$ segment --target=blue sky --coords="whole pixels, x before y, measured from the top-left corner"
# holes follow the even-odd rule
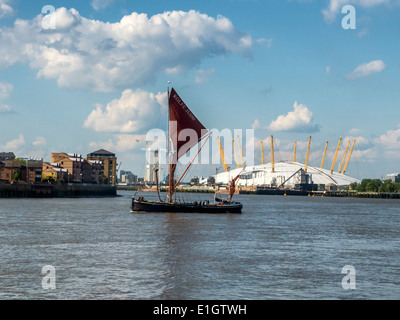
[[[343,136],[338,165],[348,140],[358,139],[347,173],[357,178],[378,177],[400,170],[400,69],[399,59],[400,45],[400,0],[276,0],[270,1],[232,0],[210,1],[127,1],[121,0],[61,1],[0,0],[0,151],[12,151],[21,157],[37,157],[49,160],[51,151],[87,154],[102,147],[115,152],[122,163],[121,168],[144,176],[144,155],[142,138],[153,127],[166,128],[165,93],[169,80],[187,104],[209,129],[255,129],[255,161],[260,162],[260,140],[264,140],[266,158],[269,158],[269,137],[273,133],[276,143],[276,160],[291,160],[294,141],[298,141],[298,161],[304,162],[308,138],[312,134],[310,165],[320,165],[325,142],[329,142],[326,168],[330,166],[339,138]],[[346,15],[341,12],[344,5],[353,5],[356,10],[356,29],[343,29],[342,20]],[[55,23],[55,29],[49,29],[42,23],[44,18]],[[50,4],[56,11],[50,15],[41,9]]]

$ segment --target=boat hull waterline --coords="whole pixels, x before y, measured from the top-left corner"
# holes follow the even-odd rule
[[[243,205],[240,203],[220,204],[198,203],[177,203],[159,202],[155,202],[132,200],[131,212],[136,213],[196,213],[219,214],[241,214]]]

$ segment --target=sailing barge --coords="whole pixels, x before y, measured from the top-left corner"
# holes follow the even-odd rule
[[[177,202],[174,198],[176,188],[211,135],[211,132],[206,129],[186,105],[173,88],[170,93],[168,88],[168,138],[169,166],[169,184],[168,197],[165,202],[161,199],[158,187],[158,173],[156,170],[157,182],[157,189],[159,201],[147,201],[142,197],[136,198],[132,196],[131,212],[156,213],[162,212],[197,213],[222,214],[241,214],[243,206],[240,202],[233,201],[232,198],[235,192],[235,188],[239,175],[231,181],[229,197],[227,200],[219,199],[215,198],[214,204],[207,201],[188,203]],[[188,152],[192,148],[204,140],[204,141],[196,155],[176,183],[174,177],[178,160]],[[185,130],[189,130],[197,134],[198,139],[191,139],[188,136],[186,141],[178,140],[179,134]]]

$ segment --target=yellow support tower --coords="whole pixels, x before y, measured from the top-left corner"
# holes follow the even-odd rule
[[[295,141],[294,147],[293,162],[294,164],[296,161],[296,155],[297,141]]]
[[[347,169],[348,164],[352,154],[356,140],[357,139],[354,139],[351,149],[346,162],[345,166],[343,170],[343,173],[344,175]]]
[[[264,151],[263,145],[263,141],[261,139],[261,150],[262,164],[263,166],[265,164]]]
[[[220,149],[221,161],[223,165],[225,171],[227,172],[229,171],[227,165],[225,161],[224,152],[224,151],[221,144],[220,139],[221,138],[217,137],[217,141]]]
[[[326,143],[324,152],[323,157],[321,164],[321,169],[323,169],[325,161],[325,159],[327,151],[328,145],[328,140]]]
[[[274,150],[273,141],[273,137],[271,134],[271,166],[273,174],[275,172],[274,167]]]
[[[347,154],[350,143],[350,140],[349,140],[347,145],[343,156],[342,159],[339,169],[339,173],[343,172],[342,171],[342,170]]]
[[[240,168],[238,157],[235,145],[234,139],[232,139],[233,147],[235,157],[236,165],[237,163],[237,168]]]
[[[243,169],[244,167],[245,169],[245,165],[243,159],[243,154],[240,142],[240,138],[241,137],[237,136],[238,137],[238,141],[240,152],[241,160]]]
[[[309,157],[310,149],[311,141],[311,137],[310,135],[309,139],[307,151],[306,158],[305,167],[304,171],[307,172],[308,168]]]
[[[339,141],[334,157],[330,172],[331,172],[331,174],[333,173],[337,158],[338,153],[340,148],[342,137],[340,137]]]

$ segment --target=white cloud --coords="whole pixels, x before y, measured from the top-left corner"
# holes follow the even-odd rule
[[[259,119],[255,119],[255,120],[252,125],[252,129],[254,130],[261,129],[262,127],[260,122]]]
[[[21,149],[25,144],[25,139],[23,135],[21,134],[20,133],[19,137],[11,141],[10,141],[3,145],[0,145],[0,149],[4,150],[8,152],[19,152]]]
[[[12,7],[10,5],[11,0],[0,0],[0,19],[7,15],[11,15],[14,11]]]
[[[15,112],[15,111],[11,109],[12,108],[7,105],[0,105],[0,115],[3,114],[3,115],[6,114],[14,114]]]
[[[349,132],[351,135],[355,135],[360,134],[361,130],[356,128],[354,128],[349,131]]]
[[[109,92],[116,89],[143,85],[154,82],[161,73],[181,73],[196,67],[206,58],[233,53],[247,56],[251,56],[252,38],[242,33],[235,28],[230,20],[222,16],[215,18],[192,10],[187,12],[181,11],[166,12],[149,17],[145,14],[133,13],[122,18],[120,22],[110,23],[84,18],[74,9],[60,8],[48,18],[55,18],[56,30],[42,30],[42,14],[31,20],[17,19],[12,27],[0,27],[0,67],[6,68],[16,63],[28,63],[33,70],[37,70],[37,76],[48,79],[56,79],[60,87],[75,88],[87,88],[99,91]]]
[[[393,2],[393,0],[330,0],[328,8],[322,10],[323,15],[326,22],[331,23],[335,20],[337,16],[341,11],[342,7],[346,5],[355,5],[363,7],[372,7],[383,4],[387,4],[391,2]]]
[[[113,100],[104,108],[100,105],[97,105],[96,109],[92,111],[84,123],[84,127],[93,129],[98,132],[134,133],[148,129],[152,125],[154,126],[162,111],[166,109],[167,99],[167,93],[160,93],[156,94],[144,91],[139,89],[135,91],[128,89],[123,92],[121,98]]]
[[[33,146],[37,147],[41,147],[46,145],[47,143],[47,142],[46,138],[42,137],[43,136],[38,136],[34,142],[33,143],[32,142]]]
[[[9,97],[9,96],[12,92],[14,88],[12,84],[5,82],[0,82],[0,99],[5,99]]]
[[[400,156],[400,124],[397,129],[393,130],[389,130],[384,134],[379,137],[380,138],[375,139],[375,144],[382,147],[386,156],[388,157],[399,158]]]
[[[290,131],[311,132],[315,132],[319,131],[319,125],[313,125],[313,114],[305,105],[299,104],[298,105],[297,100],[294,104],[294,111],[289,112],[285,115],[281,115],[275,120],[271,122],[268,128],[272,131]]]
[[[350,73],[345,76],[349,79],[354,79],[364,77],[366,77],[372,74],[382,72],[386,67],[385,63],[381,60],[375,60],[368,63],[366,63],[362,64],[357,67]]]
[[[268,48],[271,48],[272,46],[273,40],[272,38],[266,39],[268,38],[260,38],[256,40],[256,43],[260,45],[264,45]]]
[[[145,144],[146,136],[144,135],[120,134],[118,134],[113,136],[113,137],[106,141],[100,142],[89,142],[89,149],[96,149],[103,148],[107,150],[114,150],[117,152],[123,152],[143,148],[147,145]]]
[[[216,72],[214,68],[211,69],[205,70],[201,69],[196,71],[195,83],[203,83],[207,81],[209,76]]]
[[[328,66],[326,68],[326,73],[329,74],[330,74],[331,68],[332,67]]]
[[[112,3],[116,1],[117,0],[92,0],[91,2],[91,6],[96,10],[100,10],[105,8],[112,4]]]

